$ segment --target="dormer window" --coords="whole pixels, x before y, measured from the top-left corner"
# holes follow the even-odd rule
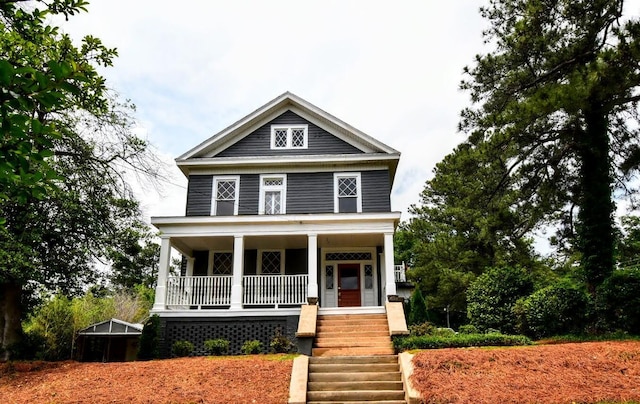
[[[290,126],[286,125],[271,125],[271,149],[306,149],[308,146],[308,125],[294,125]]]

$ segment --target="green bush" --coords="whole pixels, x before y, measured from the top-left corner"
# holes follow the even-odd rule
[[[524,336],[518,335],[488,334],[455,334],[447,336],[428,335],[424,336],[411,336],[403,338],[396,338],[392,341],[397,352],[414,349],[430,349],[453,348],[490,346],[513,346],[528,345],[532,344],[531,340]]]
[[[436,328],[432,335],[437,336],[447,337],[452,336],[456,334],[454,330],[450,328]]]
[[[512,309],[518,299],[528,296],[533,292],[533,282],[528,272],[522,268],[500,267],[498,268],[491,268],[481,275],[472,283],[467,292],[468,308],[468,315],[472,325],[483,331],[489,328],[499,329],[508,332],[514,332],[515,324],[512,314]]]
[[[276,353],[289,353],[293,351],[295,347],[291,340],[285,335],[281,333],[280,329],[278,329],[273,337],[270,342],[270,346],[271,352]]]
[[[217,356],[224,355],[228,353],[230,345],[230,341],[223,339],[211,339],[204,342],[204,349],[207,354]]]
[[[603,322],[602,327],[608,330],[622,330],[633,334],[640,335],[640,291],[640,268],[631,268],[627,269],[615,270],[600,286],[597,290],[596,295],[596,310],[598,311],[599,317]]]
[[[137,355],[138,360],[150,360],[160,358],[159,345],[160,319],[159,316],[154,314],[146,321],[140,338],[139,347]]]
[[[258,340],[248,340],[243,343],[241,350],[245,355],[255,354],[259,354],[263,352],[263,344]]]
[[[588,294],[578,286],[566,281],[538,290],[525,299],[520,299],[513,309],[514,316],[517,320],[518,331],[526,335],[536,338],[540,338],[563,334],[580,333],[584,331],[588,318],[587,313],[590,303]]]
[[[458,332],[461,334],[474,334],[478,333],[478,329],[473,325],[471,324],[467,324],[459,327]]]
[[[184,340],[180,340],[174,342],[172,346],[172,355],[175,357],[183,357],[190,356],[194,349],[194,344],[189,341]]]
[[[411,296],[410,302],[409,323],[411,325],[416,324],[420,324],[425,323],[428,319],[426,305],[423,294],[420,289],[416,287]]]
[[[436,328],[434,325],[428,322],[423,322],[425,323],[410,325],[408,328],[411,336],[416,336],[430,335],[435,332]]]

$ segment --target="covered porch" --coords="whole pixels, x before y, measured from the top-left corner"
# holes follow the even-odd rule
[[[267,310],[297,309],[303,304],[318,302],[324,307],[353,306],[381,306],[392,296],[396,295],[396,272],[393,260],[393,233],[400,214],[385,214],[331,215],[202,217],[153,218],[152,223],[161,230],[161,253],[155,304],[152,313],[167,313],[186,310],[213,313]],[[183,255],[182,264],[179,270],[169,271],[173,250]]]

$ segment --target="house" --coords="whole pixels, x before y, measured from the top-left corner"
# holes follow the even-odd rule
[[[397,295],[393,248],[393,236],[401,214],[391,210],[390,197],[400,153],[292,93],[286,92],[177,158],[176,163],[188,180],[185,217],[152,217],[152,224],[161,231],[161,255],[155,302],[152,312],[161,318],[161,352],[166,357],[173,341],[187,339],[196,345],[196,354],[203,353],[202,341],[214,338],[231,340],[231,352],[238,352],[243,341],[257,339],[267,343],[276,331],[294,337],[301,305],[318,303],[321,308],[351,307],[361,311],[381,309],[385,302]],[[180,273],[170,273],[172,249],[183,256]]]

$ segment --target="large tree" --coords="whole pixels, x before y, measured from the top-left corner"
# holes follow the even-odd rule
[[[580,253],[584,280],[592,294],[613,269],[614,233],[612,192],[617,187],[625,187],[630,176],[637,171],[640,160],[640,145],[637,128],[640,75],[640,24],[637,19],[624,18],[622,0],[492,0],[480,13],[491,23],[484,36],[493,51],[477,57],[474,65],[466,69],[468,77],[461,85],[472,95],[473,106],[463,112],[461,129],[470,134],[469,145],[492,150],[506,168],[499,186],[517,190],[519,198],[511,209],[519,209],[537,221],[548,220],[563,227],[563,233]]]
[[[115,245],[117,230],[129,226],[140,214],[127,182],[127,170],[154,171],[156,166],[145,142],[132,134],[131,105],[120,102],[106,87],[104,78],[96,71],[98,67],[111,65],[116,50],[105,47],[97,38],[87,36],[79,46],[44,21],[53,14],[72,15],[84,9],[87,3],[81,0],[52,0],[48,1],[1,1],[0,6],[0,106],[2,148],[0,155],[0,215],[3,219],[0,229],[0,360],[9,358],[8,348],[21,339],[22,302],[28,289],[47,288],[70,294],[79,291],[83,283],[95,277],[95,260],[105,256],[109,247]]]

